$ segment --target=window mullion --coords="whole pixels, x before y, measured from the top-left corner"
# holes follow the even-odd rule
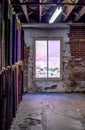
[[[48,39],[47,41],[47,79],[48,77]]]

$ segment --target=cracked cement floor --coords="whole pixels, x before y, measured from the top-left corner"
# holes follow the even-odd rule
[[[23,95],[23,99],[19,106],[19,108],[16,115],[16,118],[14,118],[12,123],[11,128],[10,130],[85,130],[85,94],[25,94],[27,95]]]

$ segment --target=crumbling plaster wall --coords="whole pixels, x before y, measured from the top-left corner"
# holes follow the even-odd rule
[[[30,49],[31,48],[27,47],[26,43],[24,43],[24,54],[23,67],[24,72],[23,79],[23,86],[24,86],[23,90],[25,93],[28,89],[28,65],[29,53]]]
[[[61,26],[59,29],[58,25],[56,28],[48,28],[50,29],[44,28],[25,28],[24,30],[25,42],[28,48],[29,46],[30,50],[29,52],[28,67],[28,87],[26,91],[31,92],[68,92],[79,91],[83,91],[84,89],[85,88],[80,86],[80,81],[79,84],[78,84],[75,79],[75,82],[74,82],[70,79],[69,78],[71,74],[70,75],[70,70],[74,69],[73,68],[71,65],[71,61],[75,61],[75,57],[71,56],[70,45],[69,37],[70,29],[69,25],[65,26],[65,27],[61,25],[59,26]],[[49,37],[47,38],[54,37],[62,37],[63,39],[62,46],[61,44],[62,60],[62,79],[60,80],[35,80],[34,77],[34,38],[38,38],[41,37]],[[84,80],[82,83],[84,87]]]
[[[73,91],[85,92],[85,24],[83,23],[73,23],[75,24],[70,24],[69,42],[70,44],[71,56],[70,60],[67,65],[66,68],[65,68],[68,73],[68,77],[66,83],[66,85],[68,80],[68,85],[71,89]]]

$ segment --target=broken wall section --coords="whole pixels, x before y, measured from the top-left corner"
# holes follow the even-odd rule
[[[60,24],[56,24],[56,26],[52,28],[50,26],[52,25],[49,25],[49,28],[47,28],[47,25],[44,25],[44,27],[40,26],[42,27],[38,27],[32,28],[34,27],[30,28],[32,27],[26,28],[24,30],[25,42],[30,49],[28,63],[28,92],[65,92],[65,88],[62,84],[62,80],[43,80],[45,79],[39,80],[35,80],[34,77],[34,68],[35,70],[34,64],[35,60],[34,62],[34,38],[45,37],[49,38],[54,37],[62,37],[63,40],[62,41],[61,46],[62,50],[61,48],[62,56],[62,68],[61,66],[62,72],[62,79],[65,76],[66,77],[63,70],[63,62],[67,61],[68,63],[69,58],[67,57],[71,57],[70,52],[70,47],[68,33],[69,35],[69,26],[65,24],[65,25]]]
[[[71,91],[75,91],[84,92],[85,90],[85,24],[78,23],[76,24],[70,24],[70,28],[69,39],[71,54],[71,58],[68,63],[65,63],[64,68],[65,72],[69,73],[68,74],[68,78],[66,79],[64,83],[71,88]]]
[[[23,86],[25,87],[27,92],[65,92],[84,92],[85,90],[85,25],[83,24],[70,24],[66,26],[65,24],[65,26],[61,24],[60,25],[56,25],[56,28],[51,28],[47,29],[46,27],[42,28],[43,27],[35,28],[25,28],[24,31],[25,41],[26,45],[30,48],[28,62],[28,82],[27,86]],[[49,37],[47,38],[54,37],[62,37],[63,39],[62,46],[61,44],[62,60],[61,58],[62,65],[61,70],[62,68],[62,79],[60,80],[35,80],[34,77],[34,42],[34,38],[38,38],[40,37]]]

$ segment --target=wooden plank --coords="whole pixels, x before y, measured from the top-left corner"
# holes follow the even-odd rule
[[[85,7],[82,7],[82,8],[78,14],[79,15],[75,17],[75,21],[78,21],[85,13]]]
[[[27,20],[28,21],[29,21],[27,9],[26,5],[21,5],[22,9]],[[23,0],[19,0],[20,4],[22,1]]]
[[[69,16],[75,7],[76,6],[71,5],[73,6],[66,6],[66,13],[65,11],[66,16],[64,17],[64,21],[66,21]],[[75,3],[78,3],[79,0],[75,0]],[[70,2],[69,1],[69,3],[70,3]],[[72,2],[71,1],[71,3],[72,3]]]

